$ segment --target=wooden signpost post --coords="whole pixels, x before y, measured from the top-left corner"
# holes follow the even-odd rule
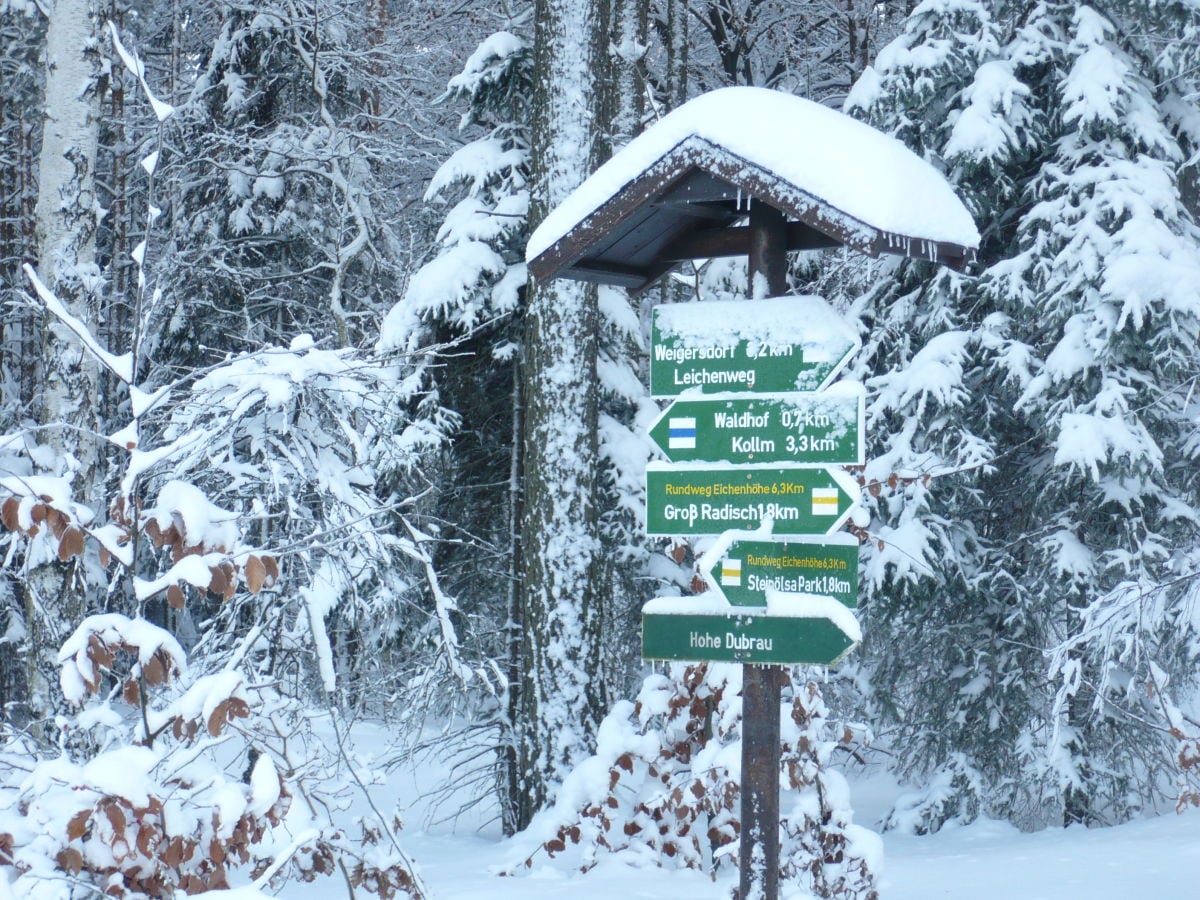
[[[785,295],[788,251],[844,245],[873,256],[894,252],[960,267],[973,259],[979,236],[969,215],[940,174],[895,141],[854,120],[795,97],[754,88],[731,88],[698,98],[654,125],[602,167],[549,215],[530,238],[527,257],[533,278],[565,277],[643,290],[686,259],[747,255],[751,300],[659,306],[652,319],[650,372],[651,396],[672,399],[649,433],[668,461],[647,467],[647,530],[650,535],[716,537],[699,567],[710,591],[698,597],[655,598],[643,610],[643,656],[649,659],[743,662],[741,819],[739,896],[744,900],[778,900],[779,886],[780,713],[785,664],[834,664],[856,645],[857,540],[837,533],[858,498],[857,483],[835,467],[863,463],[863,388],[831,382],[859,347],[859,338],[821,298]],[[888,164],[853,168],[853,184],[828,174],[863,154]],[[777,154],[781,126],[799,145]],[[942,212],[934,218],[918,212],[932,203]]]

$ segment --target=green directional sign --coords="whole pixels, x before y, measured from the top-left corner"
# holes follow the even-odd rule
[[[672,397],[691,390],[706,392],[777,392],[816,391],[827,385],[861,345],[859,337],[824,299],[811,296],[793,296],[761,300],[719,301],[659,305],[653,310],[650,379],[652,397]]]
[[[647,534],[654,536],[693,535],[718,535],[729,529],[756,529],[768,518],[773,519],[773,534],[781,535],[825,534],[837,530],[845,521],[860,492],[856,483],[842,471],[819,468],[741,467],[736,469],[650,463],[646,469],[647,501]]]
[[[647,611],[643,613],[643,657],[647,659],[691,661],[712,661],[788,665],[799,664],[834,665],[856,645],[856,640],[830,619],[821,617],[787,617],[731,613],[667,614]]]
[[[708,397],[675,400],[649,429],[650,436],[671,462],[777,463],[855,465],[863,462],[862,428],[863,414],[863,390],[858,383],[838,382],[831,390],[818,393],[791,393],[760,395],[719,394]]]
[[[735,539],[724,552],[715,554],[712,564],[702,567],[702,574],[711,588],[734,606],[765,606],[767,591],[814,594],[832,597],[848,607],[856,607],[858,588],[858,540],[849,534],[832,534],[818,538],[794,538],[787,540]]]

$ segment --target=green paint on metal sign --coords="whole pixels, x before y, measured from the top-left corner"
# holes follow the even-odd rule
[[[858,383],[839,382],[829,391],[818,393],[791,393],[768,395],[721,394],[701,399],[681,399],[673,402],[650,428],[650,436],[671,462],[727,462],[732,464],[763,463],[854,465],[862,463],[863,389]]]
[[[646,472],[647,500],[647,534],[653,536],[698,535],[718,535],[729,529],[756,529],[768,519],[773,520],[773,533],[779,535],[825,534],[837,530],[845,521],[859,494],[858,486],[845,472],[820,468],[745,467],[733,469],[650,463]]]
[[[757,607],[765,605],[768,591],[815,594],[832,597],[848,607],[857,607],[859,542],[851,535],[839,534],[816,538],[795,538],[787,540],[735,539],[702,573],[710,587],[734,606]]]
[[[647,659],[693,661],[714,661],[787,665],[798,664],[833,665],[854,648],[855,642],[828,618],[793,618],[745,615],[732,612],[726,615],[715,614],[667,615],[648,613],[643,614],[643,657]]]
[[[652,397],[675,397],[686,391],[717,392],[775,392],[816,391],[827,385],[862,343],[852,328],[820,297],[796,296],[750,301],[720,301],[661,305],[654,309],[652,319],[650,383]]]

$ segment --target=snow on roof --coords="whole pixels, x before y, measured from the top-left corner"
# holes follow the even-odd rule
[[[942,174],[895,139],[844,114],[793,95],[756,87],[730,87],[704,94],[677,108],[625,146],[549,213],[529,239],[525,258],[532,260],[547,250],[656,162],[686,140],[697,138],[715,145],[875,229],[903,236],[978,248],[980,238],[973,219]]]

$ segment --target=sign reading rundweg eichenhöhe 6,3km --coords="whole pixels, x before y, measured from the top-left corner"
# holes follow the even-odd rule
[[[814,296],[792,296],[753,301],[752,311],[744,301],[716,301],[659,305],[653,310],[650,384],[652,397],[675,397],[686,391],[719,392],[778,392],[817,391],[823,388],[861,345],[859,337],[825,300]]]
[[[785,468],[768,466],[714,467],[698,465],[649,463],[646,472],[647,496],[647,534],[651,536],[716,536],[729,529],[755,529],[771,518],[775,535],[825,534],[842,527],[859,495],[859,486],[846,472],[823,468]]]

